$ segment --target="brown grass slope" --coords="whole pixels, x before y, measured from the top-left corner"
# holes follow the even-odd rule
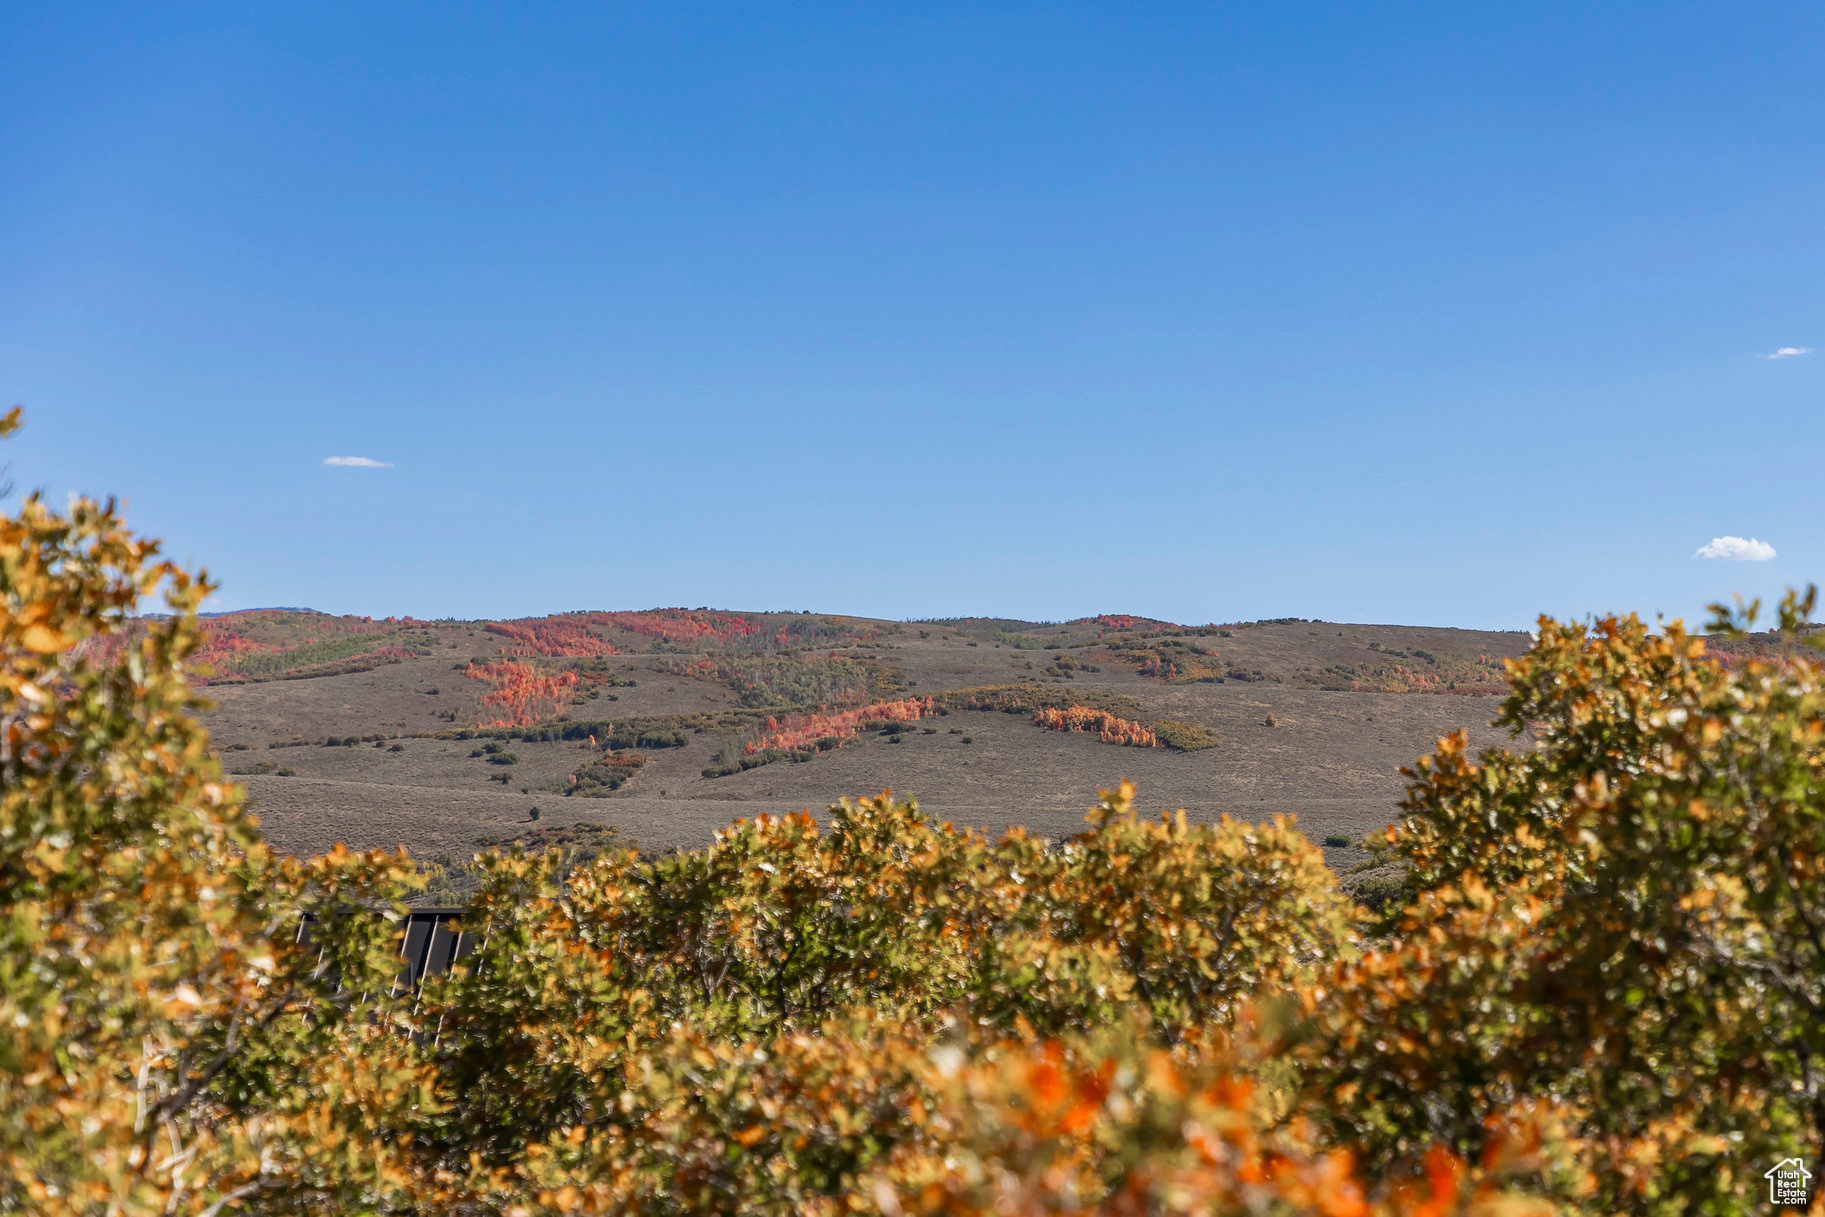
[[[1402,785],[1398,770],[1458,726],[1488,744],[1501,659],[1526,649],[1526,634],[1291,621],[1180,630],[1164,623],[1098,618],[1058,625],[990,620],[906,623],[784,614],[674,614],[581,614],[523,622],[384,622],[389,652],[366,669],[214,684],[206,721],[227,768],[245,783],[271,840],[289,851],[404,845],[416,854],[454,856],[527,827],[535,806],[542,825],[609,824],[646,849],[699,846],[735,816],[822,807],[840,796],[894,788],[946,819],[997,829],[1016,823],[1048,836],[1075,831],[1098,789],[1125,775],[1137,781],[1144,803],[1212,819],[1225,812],[1255,820],[1292,812],[1313,839],[1360,836],[1389,822]],[[584,723],[657,723],[682,734],[684,746],[633,749],[646,759],[607,797],[569,797],[570,775],[606,756],[606,739],[501,739],[477,725],[503,720],[498,682],[477,674],[505,664],[556,693],[532,709],[539,736]],[[715,778],[703,774],[759,737],[765,721],[929,695],[934,712],[893,734],[866,728],[837,747]],[[1035,702],[1103,709],[1145,724],[1168,719],[1205,728],[1219,742],[1196,751],[1111,747],[1093,735],[1041,730],[1027,712]],[[284,647],[283,628],[315,639],[328,629],[301,619],[258,622],[267,649]],[[1019,712],[960,708],[992,686],[1015,686]],[[219,627],[231,656],[236,627],[232,616]],[[1357,850],[1332,848],[1334,863],[1354,862]],[[618,655],[564,653],[612,648]]]

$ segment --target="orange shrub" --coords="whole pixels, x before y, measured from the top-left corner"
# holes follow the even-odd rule
[[[482,705],[496,711],[497,718],[477,724],[484,728],[526,726],[554,717],[567,700],[577,681],[576,675],[568,672],[553,676],[543,675],[528,665],[511,660],[481,664],[470,663],[463,673],[469,677],[490,682],[495,687],[482,697]]]
[[[915,721],[933,712],[934,704],[930,697],[888,702],[878,702],[852,710],[835,713],[819,713],[780,719],[767,719],[767,732],[758,742],[752,741],[743,746],[749,756],[764,749],[799,750],[814,747],[819,740],[834,737],[840,741],[851,740],[870,720]]]
[[[622,654],[619,650],[607,641],[589,632],[584,623],[574,618],[559,617],[527,620],[509,623],[491,622],[483,626],[486,631],[509,639],[517,644],[516,652],[531,656],[556,657],[596,657]]]
[[[1128,614],[1099,614],[1094,619],[1096,624],[1105,628],[1122,630],[1157,626],[1170,624]]]
[[[641,612],[612,612],[587,614],[586,620],[677,645],[684,645],[709,640],[724,642],[759,633],[761,628],[748,618],[733,614],[673,609],[658,609]]]
[[[1096,733],[1104,743],[1151,748],[1161,746],[1155,734],[1142,724],[1121,718],[1109,713],[1083,706],[1073,706],[1066,709],[1044,707],[1035,715],[1034,722],[1048,729],[1071,732]]]

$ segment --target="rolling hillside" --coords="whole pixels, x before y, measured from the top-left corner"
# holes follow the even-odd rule
[[[1189,627],[1113,614],[1056,625],[984,619],[901,623],[830,616],[673,609],[489,622],[378,620],[274,609],[214,617],[200,678],[215,706],[205,717],[226,765],[245,784],[272,841],[291,851],[406,845],[416,856],[452,856],[530,830],[585,824],[609,825],[647,850],[698,845],[736,816],[821,807],[841,796],[891,789],[913,793],[941,817],[995,829],[1017,822],[1048,836],[1074,831],[1099,787],[1129,775],[1147,806],[1186,808],[1194,817],[1295,815],[1314,839],[1359,836],[1388,822],[1402,786],[1397,770],[1460,725],[1485,744],[1500,690],[1501,660],[1525,649],[1528,635],[1291,620]],[[1333,863],[1355,861],[1354,848],[1330,848]]]

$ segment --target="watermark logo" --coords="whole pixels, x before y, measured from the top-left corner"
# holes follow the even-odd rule
[[[1810,1182],[1812,1175],[1800,1157],[1789,1157],[1778,1163],[1763,1175],[1769,1185],[1769,1197],[1772,1204],[1787,1207],[1810,1207]]]

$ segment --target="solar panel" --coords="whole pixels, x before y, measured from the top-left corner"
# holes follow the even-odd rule
[[[469,911],[460,907],[411,910],[400,928],[400,952],[402,967],[395,977],[393,993],[420,989],[427,978],[443,975],[480,945],[481,936],[459,926],[459,919]],[[319,931],[318,918],[305,913],[297,928],[294,941],[307,948],[315,944]],[[319,946],[318,961],[322,960],[323,948]]]

